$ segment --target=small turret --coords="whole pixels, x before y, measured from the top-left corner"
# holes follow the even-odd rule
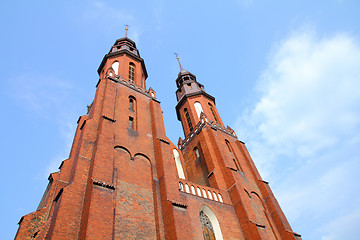
[[[98,73],[101,78],[109,77],[127,81],[130,83],[137,85],[145,89],[145,81],[148,76],[144,61],[140,56],[140,54],[136,46],[135,42],[128,38],[127,37],[127,27],[125,27],[126,33],[124,38],[121,38],[115,41],[108,54],[105,55],[98,69]]]
[[[205,114],[208,119],[219,124],[223,126],[221,119],[217,112],[215,105],[215,98],[207,93],[206,93],[203,85],[196,80],[196,76],[183,68],[180,62],[178,55],[176,53],[176,57],[179,63],[180,71],[176,80],[177,89],[176,91],[176,95],[178,103],[176,107],[177,114],[178,120],[182,122],[184,132],[185,136],[192,132],[195,125],[199,122],[201,113]]]

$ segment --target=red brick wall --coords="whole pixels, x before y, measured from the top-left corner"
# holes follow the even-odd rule
[[[204,205],[210,208],[217,218],[224,239],[297,239],[280,208],[267,183],[262,180],[244,144],[238,141],[224,126],[212,99],[204,94],[196,95],[185,100],[179,109],[180,116],[186,138],[184,144],[178,149],[185,173],[186,179],[179,179],[172,150],[176,147],[166,136],[160,104],[145,88],[145,74],[142,61],[128,53],[123,53],[107,59],[104,63],[94,100],[88,114],[79,119],[69,159],[63,161],[59,173],[52,174],[53,180],[40,205],[38,210],[23,217],[15,239],[111,239],[203,239],[203,234],[199,214]],[[196,100],[200,102],[206,116],[201,126],[189,136],[190,132],[183,110],[187,108],[194,128],[200,126],[199,119],[194,107]],[[115,60],[119,62],[119,78],[106,78],[105,73]],[[135,85],[128,82],[128,69],[129,62],[135,63]],[[129,110],[129,95],[134,98],[135,111]],[[219,124],[215,123],[208,104],[210,101]],[[134,118],[134,129],[129,129],[129,117]],[[233,158],[240,164],[242,170],[237,172]],[[194,151],[195,146],[199,149],[200,159],[196,159]],[[178,190],[180,181],[190,189]],[[229,152],[225,140],[231,144],[233,156]]]

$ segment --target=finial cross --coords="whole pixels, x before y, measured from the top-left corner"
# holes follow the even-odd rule
[[[129,27],[126,23],[125,28],[125,38],[127,38],[128,27]]]
[[[184,70],[180,62],[179,57],[177,53],[174,53],[176,57],[176,58],[178,61],[180,67],[180,71],[183,72]]]

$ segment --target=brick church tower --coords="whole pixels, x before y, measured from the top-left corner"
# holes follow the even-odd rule
[[[205,92],[203,85],[196,80],[196,76],[180,67],[180,72],[176,80],[177,116],[183,127],[185,139],[180,138],[176,147],[166,136],[161,109],[154,90],[146,87],[147,73],[144,62],[134,42],[126,37],[117,40],[103,59],[98,70],[99,76],[95,97],[85,116],[80,116],[69,158],[61,163],[58,172],[50,174],[48,186],[37,210],[21,218],[15,239],[195,239],[301,239],[299,235],[293,232],[277,201],[266,182],[262,180],[243,142],[239,141],[234,131],[229,127],[224,125],[216,108],[214,97]]]

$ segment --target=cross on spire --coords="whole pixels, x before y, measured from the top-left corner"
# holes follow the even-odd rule
[[[181,73],[182,72],[184,72],[184,70],[180,62],[179,57],[177,53],[174,53],[176,57],[176,58],[178,61]]]
[[[126,25],[125,26],[125,38],[127,38],[128,27],[130,26]]]

